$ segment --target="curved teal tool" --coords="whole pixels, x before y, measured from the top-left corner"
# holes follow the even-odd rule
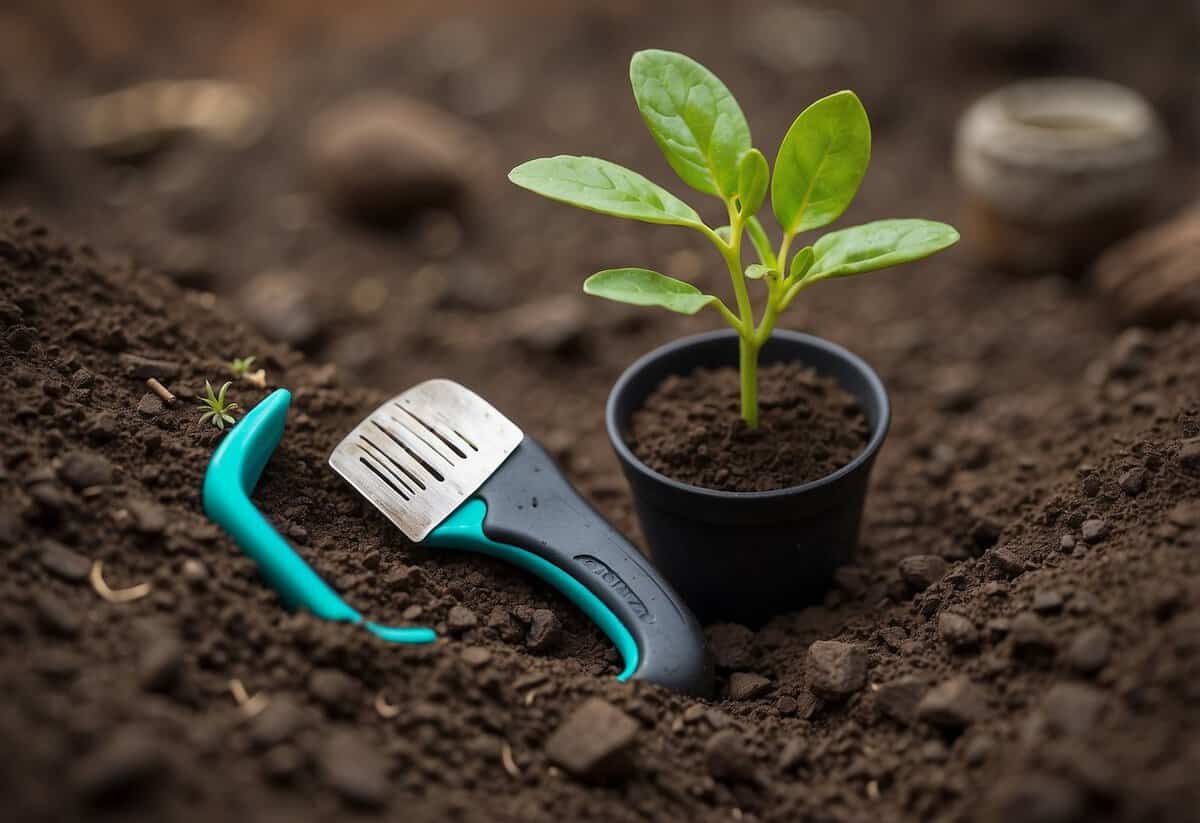
[[[203,486],[203,505],[208,516],[230,534],[239,547],[256,562],[264,578],[277,592],[288,607],[305,609],[324,619],[361,624],[374,634],[389,642],[416,644],[433,642],[437,635],[432,629],[420,627],[390,627],[366,621],[362,615],[343,601],[268,522],[249,499],[263,470],[282,437],[291,396],[287,389],[278,389],[253,408],[229,433],[217,448],[209,464]]]

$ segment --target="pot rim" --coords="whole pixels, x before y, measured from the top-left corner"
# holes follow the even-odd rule
[[[712,500],[731,502],[773,501],[818,490],[834,484],[872,461],[885,440],[891,421],[890,401],[884,384],[872,367],[860,357],[844,347],[814,335],[784,329],[772,331],[771,337],[820,349],[846,361],[863,375],[871,389],[879,399],[880,415],[868,442],[855,458],[832,473],[804,484],[757,492],[730,492],[698,486],[671,478],[649,467],[636,456],[625,441],[617,416],[617,399],[639,373],[654,361],[679,349],[724,338],[737,339],[737,332],[731,329],[722,329],[678,338],[656,348],[640,357],[624,371],[614,384],[606,401],[605,420],[609,438],[622,461],[655,481],[676,491]]]

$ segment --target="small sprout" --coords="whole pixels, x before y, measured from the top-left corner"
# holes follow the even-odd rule
[[[228,684],[232,696],[244,715],[251,718],[261,713],[269,705],[270,699],[265,692],[259,692],[251,697],[240,679],[230,679]]]
[[[235,358],[229,362],[228,367],[230,373],[234,378],[239,378],[248,373],[257,358],[253,356],[242,358]]]
[[[210,382],[206,379],[206,395],[196,396],[202,402],[196,407],[204,411],[199,421],[202,425],[210,420],[217,428],[223,430],[226,423],[232,425],[236,422],[231,412],[238,409],[238,404],[231,402],[226,402],[226,393],[232,382],[227,381],[221,387],[218,393],[215,394]]]

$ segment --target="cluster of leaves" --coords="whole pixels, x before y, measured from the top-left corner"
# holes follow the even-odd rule
[[[776,155],[773,174],[764,154],[753,146],[746,118],[728,88],[708,69],[682,54],[652,49],[634,54],[629,71],[634,95],[646,125],[674,171],[689,187],[720,199],[726,206],[729,224],[710,228],[690,205],[638,173],[602,159],[567,155],[531,160],[514,168],[508,177],[515,184],[549,198],[600,213],[652,223],[686,227],[704,234],[716,247],[728,265],[737,309],[688,283],[648,269],[629,267],[600,271],[585,281],[584,292],[622,302],[693,314],[708,306],[716,309],[739,334],[742,351],[742,414],[750,426],[757,425],[756,370],[758,350],[770,335],[778,317],[803,289],[823,280],[856,275],[923,258],[956,243],[959,234],[948,224],[914,219],[883,220],[834,231],[792,252],[796,235],[828,225],[839,218],[853,200],[869,164],[871,139],[868,115],[854,92],[842,91],[820,99],[801,112],[786,133]],[[775,248],[757,214],[768,196],[783,237]],[[747,292],[747,279],[766,283],[767,304],[757,321]],[[748,236],[758,261],[743,268],[741,251],[744,236]]]
[[[236,378],[240,378],[247,374],[252,367],[256,359],[253,355],[245,358],[235,358],[228,363],[228,371]]]
[[[223,430],[226,424],[232,425],[236,422],[232,412],[238,409],[238,404],[226,401],[226,394],[232,382],[225,382],[216,393],[210,382],[206,379],[206,394],[197,396],[200,401],[197,408],[203,411],[199,421],[202,425],[210,421],[219,429]]]

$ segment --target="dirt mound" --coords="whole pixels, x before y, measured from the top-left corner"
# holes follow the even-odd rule
[[[251,335],[210,298],[180,291],[163,278],[64,244],[26,217],[8,217],[0,231],[0,414],[0,554],[4,569],[0,602],[0,786],[19,819],[78,819],[100,810],[124,819],[199,819],[235,812],[248,819],[332,815],[348,807],[405,812],[407,819],[828,819],[888,819],[1189,820],[1200,807],[1194,776],[1200,757],[1200,328],[1183,326],[1154,336],[1129,331],[1057,402],[1044,402],[1035,425],[1003,404],[968,415],[931,413],[900,426],[871,513],[859,565],[843,570],[824,607],[781,617],[757,632],[733,625],[709,627],[727,699],[705,704],[642,685],[615,683],[616,653],[572,607],[519,572],[482,558],[414,548],[324,467],[327,451],[380,396],[339,386],[334,371]],[[360,630],[285,612],[243,556],[200,514],[199,482],[219,432],[199,425],[190,398],[225,373],[224,358],[254,352],[273,386],[286,385],[296,395],[287,432],[260,485],[258,505],[350,602],[377,620],[431,624],[448,638],[430,648],[389,647]],[[635,769],[614,788],[592,787],[555,767],[543,747],[560,722],[593,696],[637,720],[637,732],[618,741]],[[149,585],[144,597],[109,603],[89,580],[97,561],[110,593]],[[628,506],[614,467],[584,488],[611,483],[608,511]],[[144,385],[153,373],[181,399],[165,406]],[[267,392],[240,381],[230,391],[245,409]]]

